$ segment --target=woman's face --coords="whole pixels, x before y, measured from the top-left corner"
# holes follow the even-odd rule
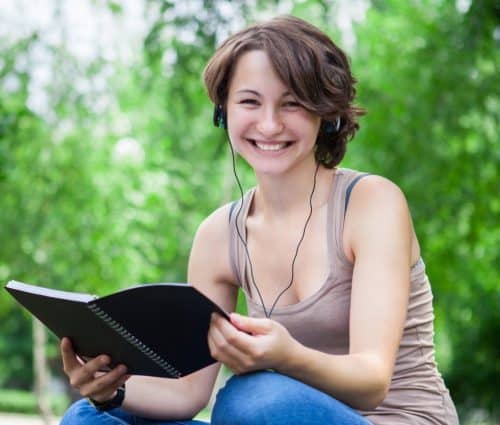
[[[303,108],[291,92],[277,76],[266,52],[255,50],[243,54],[238,60],[230,83],[227,104],[228,133],[233,147],[254,169],[256,173],[273,175],[285,173],[303,164],[314,164],[314,147],[321,121],[320,117]]]

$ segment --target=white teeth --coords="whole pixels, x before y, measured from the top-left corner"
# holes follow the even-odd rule
[[[272,144],[263,144],[256,142],[255,143],[255,144],[259,149],[267,151],[277,151],[284,148],[287,144],[286,143]]]

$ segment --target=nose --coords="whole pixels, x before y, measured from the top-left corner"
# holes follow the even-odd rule
[[[262,111],[262,115],[259,119],[257,125],[257,129],[264,137],[268,138],[274,136],[278,134],[283,130],[284,126],[280,116],[279,112],[273,108],[269,108]]]

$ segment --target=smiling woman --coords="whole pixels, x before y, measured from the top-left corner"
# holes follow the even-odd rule
[[[406,201],[398,186],[383,178],[337,167],[346,152],[346,144],[358,128],[357,118],[363,111],[354,105],[354,80],[345,54],[322,32],[306,22],[292,17],[282,17],[242,30],[223,43],[205,69],[204,76],[210,98],[215,104],[214,124],[226,129],[230,145],[248,162],[255,172],[257,185],[235,203],[222,206],[203,221],[194,240],[189,263],[188,280],[227,311],[234,310],[239,287],[246,293],[249,318],[233,313],[229,320],[213,314],[207,337],[211,355],[220,362],[178,380],[128,376],[123,364],[102,375],[99,370],[111,360],[103,355],[81,365],[66,338],[61,346],[65,370],[73,386],[91,400],[74,403],[62,420],[62,425],[128,423],[187,424],[208,401],[221,363],[236,373],[218,394],[211,420],[213,424],[293,424],[380,425],[385,424],[458,425],[455,407],[434,362],[432,293]]]

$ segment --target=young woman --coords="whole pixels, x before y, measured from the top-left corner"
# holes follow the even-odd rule
[[[308,23],[293,17],[281,17],[240,31],[221,44],[205,70],[204,79],[215,108],[215,124],[226,129],[231,145],[254,169],[257,185],[237,202],[218,209],[201,224],[193,243],[187,279],[228,311],[234,311],[239,286],[247,295],[249,317],[233,314],[230,321],[214,315],[208,335],[210,351],[219,363],[178,380],[128,376],[123,365],[103,375],[97,371],[110,360],[104,354],[82,365],[76,357],[67,338],[61,344],[64,367],[72,385],[91,401],[81,400],[70,408],[61,424],[167,423],[197,423],[190,420],[208,401],[221,362],[235,373],[218,394],[212,417],[212,424],[422,424],[459,424],[455,409],[434,361],[432,295],[404,196],[395,184],[383,178],[337,167],[344,155],[347,141],[358,130],[357,117],[363,112],[353,105],[355,90],[347,56],[324,34]],[[125,393],[119,388],[127,381]]]

